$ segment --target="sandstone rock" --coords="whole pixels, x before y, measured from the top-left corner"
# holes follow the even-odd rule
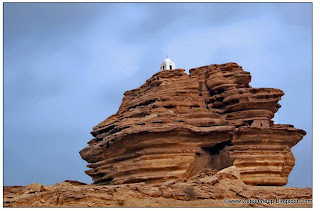
[[[137,188],[139,192],[147,195],[153,197],[158,197],[162,195],[162,192],[158,189],[160,188],[152,187],[142,186]]]
[[[213,185],[218,182],[218,177],[216,176],[208,176],[197,180],[198,185],[199,184],[202,184]]]
[[[179,183],[181,184],[177,184],[172,187],[172,198],[176,199],[177,200],[181,200],[186,201],[193,200],[197,198],[196,194],[196,190],[195,189],[192,185],[185,183]]]
[[[172,189],[170,187],[172,186],[168,186],[164,185],[165,186],[161,186],[160,189],[162,193],[162,194],[161,196],[165,198],[171,198],[172,196]]]
[[[170,180],[183,181],[208,168],[219,170],[235,165],[239,170],[243,182],[252,185],[276,185],[281,186],[287,184],[287,178],[294,165],[294,158],[291,152],[291,148],[302,139],[306,133],[289,125],[274,124],[271,119],[280,107],[278,102],[284,94],[282,90],[270,88],[252,88],[249,84],[252,76],[235,63],[218,64],[191,69],[189,76],[181,69],[159,71],[149,79],[140,88],[125,92],[121,105],[117,113],[111,116],[93,128],[92,134],[94,137],[80,153],[83,159],[89,162],[87,174],[92,177],[93,181],[100,184],[117,184],[143,182],[150,183],[160,183]],[[203,173],[202,177],[207,175]]]
[[[32,183],[25,187],[25,193],[30,194],[43,191],[47,189],[42,185],[38,183]]]
[[[215,175],[218,179],[219,180],[226,179],[224,178],[233,179],[240,179],[241,177],[239,172],[236,166],[232,166],[227,168],[226,168],[216,173]]]

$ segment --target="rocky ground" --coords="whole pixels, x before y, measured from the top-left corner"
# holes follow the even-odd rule
[[[40,184],[31,184],[27,186],[4,186],[3,207],[312,207],[312,188],[300,188],[265,186],[250,186],[245,184],[241,181],[238,169],[234,165],[218,172],[215,170],[206,169],[195,176],[186,181],[169,181],[159,184],[131,183],[133,184],[111,185],[85,184],[75,181],[67,181],[50,186],[44,186]]]

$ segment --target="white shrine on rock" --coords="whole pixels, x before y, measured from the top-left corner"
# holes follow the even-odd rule
[[[172,61],[167,57],[164,61],[165,62],[161,63],[160,68],[160,70],[173,70],[177,67],[175,67],[175,63]]]

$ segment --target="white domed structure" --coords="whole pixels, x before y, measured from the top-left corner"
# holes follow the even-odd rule
[[[173,70],[177,67],[175,67],[175,63],[172,61],[167,57],[164,61],[165,62],[161,63],[160,68],[160,70]]]

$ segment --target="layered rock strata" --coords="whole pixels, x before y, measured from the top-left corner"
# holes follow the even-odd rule
[[[85,172],[97,183],[117,184],[138,182],[155,183],[170,180],[184,180],[197,174],[204,169],[208,168],[220,170],[233,165],[238,167],[242,179],[246,184],[255,185],[283,185],[287,184],[287,178],[295,163],[291,148],[302,139],[306,133],[289,125],[274,124],[271,119],[280,107],[278,103],[284,93],[280,89],[264,88],[252,88],[249,84],[252,76],[235,63],[227,63],[220,65],[212,65],[191,69],[189,75],[185,73],[183,69],[166,70],[156,73],[139,88],[125,92],[121,105],[117,113],[111,116],[93,128],[92,134],[94,138],[88,142],[89,146],[80,151],[82,158],[88,162],[91,169]]]

